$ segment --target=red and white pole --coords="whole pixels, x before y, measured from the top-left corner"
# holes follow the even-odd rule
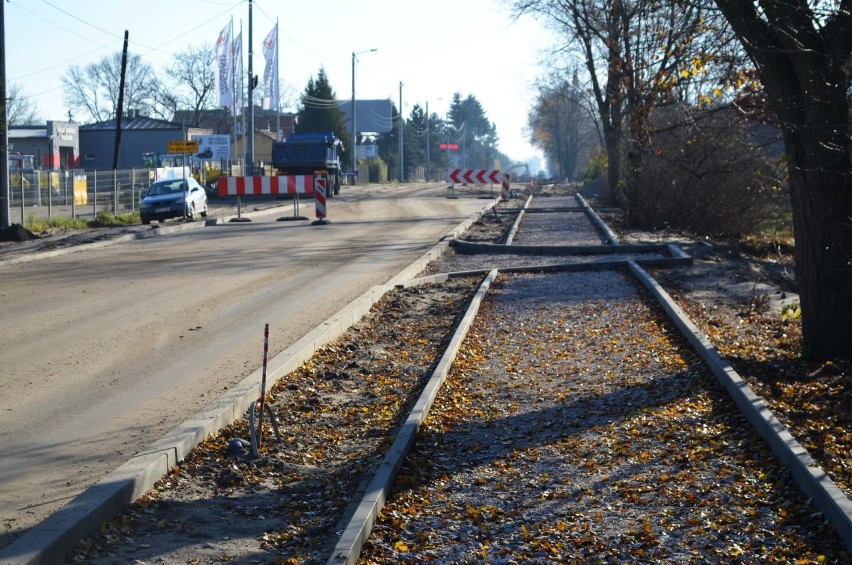
[[[322,176],[317,176],[315,179],[315,192],[314,190],[316,213],[316,220],[311,224],[313,225],[330,223],[327,219],[326,206],[326,177]]]
[[[504,173],[502,181],[502,200],[507,201],[510,197],[510,187],[511,173]]]

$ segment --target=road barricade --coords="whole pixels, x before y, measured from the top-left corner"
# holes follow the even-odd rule
[[[252,196],[298,194],[309,194],[315,191],[315,175],[285,175],[283,176],[227,176],[219,177],[219,196]]]

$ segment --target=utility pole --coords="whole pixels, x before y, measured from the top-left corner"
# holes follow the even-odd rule
[[[431,180],[431,173],[430,144],[430,130],[429,123],[430,125],[429,112],[429,103],[427,99],[426,104],[426,149],[427,157],[426,178],[427,182]]]
[[[5,42],[5,0],[0,0],[0,149],[3,161],[0,167],[0,229],[10,228],[10,194],[8,160],[8,131],[6,85],[6,72],[5,57],[6,53]]]
[[[357,139],[356,116],[355,73],[355,64],[357,59],[357,55],[365,53],[378,51],[376,47],[371,49],[358,52],[352,52],[352,86],[351,107],[352,129],[352,156],[351,160],[352,172],[356,174],[355,179],[357,179]]]
[[[125,83],[125,79],[127,64],[127,57],[129,38],[129,31],[125,30],[120,73],[119,97],[118,97],[116,119],[116,126],[113,161],[113,170],[117,170],[120,151],[120,144],[121,140]]]
[[[404,120],[402,96],[402,90],[403,84],[400,80],[399,87],[399,94],[400,106],[399,113],[400,117],[399,124],[399,160],[400,164],[399,169],[399,178],[400,182],[404,182],[404,169],[403,146],[403,128]]]

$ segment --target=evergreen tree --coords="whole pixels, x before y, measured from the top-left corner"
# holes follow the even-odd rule
[[[449,110],[450,123],[454,131],[451,135],[457,138],[463,154],[463,161],[461,165],[467,168],[493,168],[495,158],[499,159],[501,155],[497,149],[498,138],[495,125],[489,121],[481,104],[474,96],[469,95],[463,100],[460,93],[455,93]]]
[[[301,98],[301,104],[297,113],[296,133],[316,133],[331,132],[342,141],[344,148],[340,155],[341,163],[351,163],[351,152],[354,148],[351,143],[351,136],[348,131],[343,114],[337,103],[335,94],[328,80],[325,69],[321,67],[316,78],[310,78]]]
[[[379,150],[379,155],[381,155],[388,167],[388,177],[395,180],[399,175],[399,133],[398,120],[401,119],[401,115],[393,101],[391,101],[391,113],[393,117],[393,126],[389,132],[379,134],[376,138],[376,144]]]
[[[404,133],[404,155],[405,167],[409,174],[416,167],[426,166],[426,135],[427,131],[425,110],[419,104],[415,104],[407,121]]]

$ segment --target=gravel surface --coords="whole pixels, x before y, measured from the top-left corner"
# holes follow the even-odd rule
[[[641,288],[623,272],[501,275],[476,320],[362,557],[362,563],[434,562],[439,563],[639,563],[849,563],[843,543],[801,494],[703,366]],[[241,421],[210,438],[153,491],[77,547],[72,563],[326,563],[343,523],[437,359],[481,278],[467,278],[391,292],[360,324],[274,388],[269,401],[283,432],[281,441],[267,440],[258,461],[227,451],[232,438],[247,438],[247,422]],[[724,335],[756,340],[764,357],[780,357],[796,338],[795,325],[779,329],[779,320],[761,324],[736,301],[703,294],[700,308],[684,286],[676,298],[696,308]],[[491,265],[508,257],[457,256],[451,252],[427,268],[430,273],[462,270],[455,261]],[[489,222],[487,215],[464,235],[472,241],[500,241],[510,222]],[[551,196],[545,207],[564,208],[574,199]],[[669,272],[668,287],[697,282]],[[841,448],[850,426],[833,431]],[[830,377],[849,379],[842,366]],[[586,218],[581,214],[558,212],[566,219]],[[577,236],[589,237],[579,224]]]
[[[519,245],[557,245],[561,244],[584,245],[599,245],[603,243],[601,235],[592,225],[574,197],[550,197],[548,198],[534,198],[530,205],[529,210],[524,216],[517,234],[514,239],[513,243]]]

